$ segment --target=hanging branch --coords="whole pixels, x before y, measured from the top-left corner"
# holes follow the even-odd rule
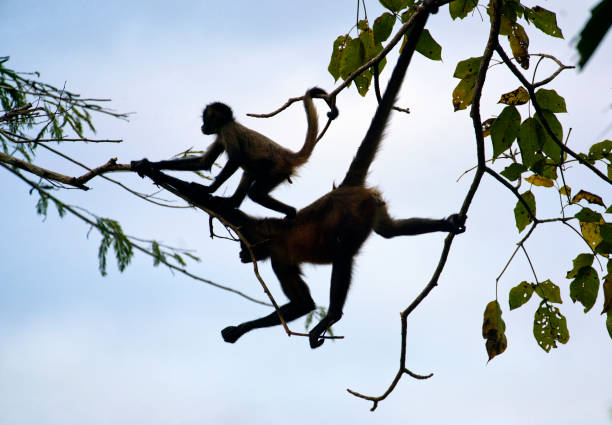
[[[471,112],[476,141],[478,165],[472,184],[465,198],[459,214],[466,215],[485,172],[484,139],[482,132],[482,124],[480,114],[480,99],[489,64],[498,39],[501,10],[501,0],[492,0],[492,11],[491,27],[488,41],[484,51],[476,82]],[[355,396],[374,402],[371,411],[376,409],[379,402],[385,399],[393,390],[403,375],[407,374],[418,379],[425,379],[434,375],[432,374],[422,376],[413,374],[406,368],[407,332],[407,318],[438,284],[438,280],[444,268],[455,235],[450,233],[445,239],[439,261],[431,279],[422,291],[406,309],[401,312],[401,341],[400,366],[393,381],[387,390],[380,396],[368,396],[349,389],[346,390]]]

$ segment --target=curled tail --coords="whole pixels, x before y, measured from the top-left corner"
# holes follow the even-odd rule
[[[430,12],[430,2],[426,1],[424,8],[418,11],[414,17],[414,21],[390,79],[367,132],[363,139],[344,179],[340,186],[364,186],[368,170],[378,150],[388,118],[405,75],[411,59]]]
[[[318,117],[316,109],[312,100],[314,96],[327,94],[323,89],[316,87],[307,90],[304,96],[304,106],[306,114],[308,127],[307,130],[305,142],[301,150],[294,154],[295,165],[300,165],[306,162],[312,153],[317,142],[318,132]],[[334,119],[339,115],[335,105],[330,105],[331,110],[328,114],[329,119]]]

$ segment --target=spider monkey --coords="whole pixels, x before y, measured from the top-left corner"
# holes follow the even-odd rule
[[[332,264],[329,307],[326,315],[309,333],[310,348],[317,348],[325,342],[322,336],[330,326],[340,320],[350,284],[354,258],[372,230],[385,238],[442,231],[457,234],[465,231],[465,216],[454,214],[444,219],[411,218],[407,219],[394,219],[389,214],[385,203],[377,189],[365,187],[366,174],[379,146],[387,120],[428,14],[426,10],[415,23],[368,130],[340,186],[299,211],[293,219],[265,218],[254,218],[237,209],[229,208],[220,198],[210,196],[205,187],[196,183],[189,183],[164,174],[152,168],[142,167],[142,172],[156,183],[184,195],[194,202],[218,214],[238,228],[251,247],[255,260],[270,259],[272,267],[289,302],[280,307],[281,314],[286,321],[297,319],[313,310],[315,305],[306,282],[302,278],[300,263]],[[254,329],[280,325],[278,314],[274,312],[266,316],[222,329],[221,334],[226,342],[233,343],[246,333]],[[243,243],[240,258],[243,263],[252,262],[252,256]]]
[[[241,180],[234,194],[225,200],[229,206],[238,208],[247,195],[254,201],[265,207],[283,213],[289,217],[295,216],[296,209],[272,197],[269,193],[282,182],[291,178],[297,167],[307,162],[318,140],[318,116],[311,98],[327,94],[323,89],[316,87],[308,90],[304,97],[304,104],[308,125],[305,143],[299,152],[293,152],[281,146],[267,137],[236,122],[230,107],[220,102],[210,103],[204,110],[202,116],[203,124],[200,131],[206,135],[217,134],[217,138],[202,156],[191,158],[151,162],[145,160],[132,162],[132,169],[146,166],[157,169],[188,170],[210,170],[215,161],[224,150],[227,154],[228,161],[209,187],[201,189],[213,193],[240,168],[244,170]],[[335,119],[338,115],[338,111],[333,101],[326,100],[330,106],[329,119]]]

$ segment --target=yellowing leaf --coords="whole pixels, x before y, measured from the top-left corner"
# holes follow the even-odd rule
[[[484,137],[486,137],[490,135],[490,129],[492,124],[495,120],[495,118],[490,118],[486,120],[482,123],[483,138]]]
[[[530,98],[527,90],[522,86],[513,91],[502,95],[498,103],[502,103],[508,105],[520,105],[524,104],[528,102]]]
[[[536,175],[532,175],[524,179],[528,182],[536,186],[551,187],[554,185],[554,184],[553,180],[548,178]]]
[[[528,54],[529,39],[523,27],[519,24],[515,23],[512,28],[512,33],[508,35],[508,37],[513,55],[522,68],[527,69],[529,68],[529,52]]]
[[[454,108],[454,111],[462,110],[465,109],[472,103],[474,90],[476,82],[476,74],[467,77],[461,80],[458,84],[453,91],[452,95],[453,99],[452,100]]]
[[[588,192],[584,190],[582,190],[572,198],[572,203],[577,203],[581,200],[583,200],[583,199],[592,204],[596,204],[601,206],[604,207],[606,206],[603,201],[603,199],[599,196],[595,194]]]
[[[492,301],[487,304],[484,314],[482,333],[483,337],[487,340],[485,344],[489,359],[490,360],[496,356],[504,352],[507,347],[507,340],[505,334],[505,324],[501,317],[502,313],[501,309],[497,301]]]
[[[593,250],[603,239],[600,234],[600,223],[604,223],[603,217],[599,223],[589,222],[580,222],[581,232],[584,238]]]
[[[559,193],[562,195],[569,197],[571,196],[571,187],[565,185],[559,189]]]

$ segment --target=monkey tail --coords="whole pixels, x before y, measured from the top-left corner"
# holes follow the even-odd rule
[[[382,98],[372,119],[371,124],[352,161],[345,177],[340,186],[364,186],[369,167],[374,159],[377,152],[393,105],[395,101],[417,43],[424,28],[431,9],[431,1],[426,1],[424,7],[415,15],[413,25],[409,32],[406,42],[396,64]]]
[[[304,96],[304,107],[306,114],[308,127],[304,144],[300,151],[296,152],[294,155],[294,162],[295,166],[304,164],[309,158],[317,142],[318,132],[318,115],[312,99],[314,94],[326,94],[325,91],[317,87],[307,90]]]

